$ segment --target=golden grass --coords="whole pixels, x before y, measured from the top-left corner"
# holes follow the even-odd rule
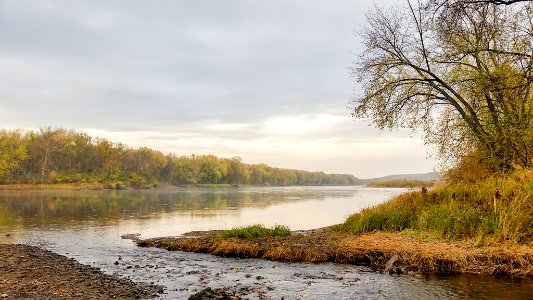
[[[479,247],[473,241],[463,241],[447,242],[419,236],[415,237],[393,232],[376,232],[356,235],[323,229],[303,234],[294,234],[289,237],[263,237],[255,239],[223,238],[212,235],[207,235],[192,237],[151,239],[139,241],[137,245],[163,248],[174,250],[208,253],[219,256],[246,258],[258,258],[278,261],[295,262],[331,262],[364,265],[377,269],[383,269],[387,261],[396,253],[400,258],[400,265],[404,272],[414,271],[445,273],[505,274],[529,277],[533,277],[533,247],[529,245],[518,245],[513,243],[493,244]]]

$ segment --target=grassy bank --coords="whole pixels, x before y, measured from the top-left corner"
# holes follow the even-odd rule
[[[157,238],[137,241],[138,246],[163,248],[172,251],[184,251],[210,254],[225,257],[254,258],[290,262],[333,262],[368,266],[375,270],[384,270],[388,260],[396,254],[399,259],[392,270],[397,273],[425,272],[446,273],[503,274],[529,277],[533,277],[533,251],[532,247],[507,243],[506,244],[478,246],[468,241],[446,242],[425,237],[404,235],[400,233],[377,232],[354,235],[346,232],[334,231],[330,229],[321,229],[303,232],[295,232],[287,237],[267,235],[253,238],[237,237],[222,237],[219,232],[202,232],[182,237]]]
[[[522,244],[531,243],[533,236],[533,171],[526,170],[516,172],[510,176],[489,178],[475,183],[460,183],[444,185],[426,192],[410,192],[399,196],[383,204],[362,211],[349,217],[344,223],[336,226],[337,230],[352,233],[358,233],[371,232],[375,230],[384,231],[405,231],[411,234],[425,234],[441,239],[451,240],[474,239],[476,243],[509,241]]]
[[[382,188],[386,187],[397,188],[405,188],[426,187],[430,187],[434,186],[435,182],[430,180],[415,180],[400,179],[396,180],[390,180],[371,182],[366,185],[369,187],[375,187]]]

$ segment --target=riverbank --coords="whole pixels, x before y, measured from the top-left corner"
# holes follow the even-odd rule
[[[5,190],[9,191],[10,190],[136,190],[170,188],[226,188],[249,187],[251,186],[247,185],[216,184],[201,184],[179,185],[175,186],[168,183],[163,183],[156,186],[148,187],[146,186],[141,188],[128,186],[119,186],[108,183],[44,183],[40,184],[22,183],[15,183],[13,184],[0,184],[0,191]]]
[[[81,264],[64,256],[32,246],[16,244],[0,244],[0,297],[4,299],[17,299],[22,298],[41,299],[145,299],[157,297],[158,293],[162,292],[162,287],[134,282],[114,276],[105,274],[93,267]]]
[[[396,179],[394,180],[390,180],[376,181],[370,182],[366,185],[367,187],[384,188],[423,188],[421,187],[429,188],[434,186],[438,182],[431,180],[418,180],[410,179],[412,180],[402,179]]]
[[[104,189],[104,185],[97,183],[79,183],[57,184],[46,183],[40,184],[18,183],[14,184],[0,184],[0,190],[42,190],[100,190]]]
[[[249,239],[232,237],[228,238],[221,237],[217,232],[196,232],[179,237],[156,238],[137,241],[138,246],[163,248],[170,250],[186,251],[211,254],[219,256],[247,258],[257,258],[277,261],[294,262],[330,262],[368,266],[375,270],[384,271],[389,261],[388,272],[415,274],[419,272],[509,275],[533,278],[533,247],[526,245],[510,244],[487,244],[480,247],[473,242],[465,241],[448,242],[434,239],[429,237],[413,236],[404,233],[376,232],[355,235],[350,233],[334,231],[329,227],[315,230],[296,232],[287,237],[273,236],[266,236]]]
[[[113,183],[34,183],[36,184],[28,183],[14,183],[12,184],[0,184],[0,191],[4,190],[8,191],[13,190],[29,190],[27,191],[36,190],[148,190],[153,189],[178,188],[202,188],[206,189],[215,188],[225,188],[229,189],[238,188],[263,187],[306,187],[301,185],[284,186],[282,185],[277,186],[267,185],[232,184],[187,184],[173,185],[169,183],[161,183],[155,186],[150,186],[136,187],[112,184]],[[325,187],[329,185],[321,185]]]

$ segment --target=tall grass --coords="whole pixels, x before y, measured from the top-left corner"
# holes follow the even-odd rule
[[[265,227],[262,225],[256,224],[248,226],[235,228],[232,229],[220,231],[217,235],[223,238],[238,237],[238,238],[251,239],[268,236],[278,236],[285,237],[291,234],[289,227],[282,225],[276,225],[270,228]]]
[[[367,184],[367,186],[372,187],[389,187],[396,188],[394,187],[403,188],[426,187],[430,187],[434,186],[435,182],[436,181],[428,180],[416,180],[400,179],[396,179],[394,180],[388,180],[371,182]]]
[[[437,237],[451,240],[472,238],[480,242],[488,238],[499,240],[508,240],[520,243],[525,243],[533,241],[533,170],[523,170],[504,177],[493,177],[473,183],[457,183],[441,186],[425,193],[419,192],[410,192],[399,196],[383,204],[362,211],[349,217],[345,222],[337,227],[340,230],[356,233],[378,230],[387,231],[400,231],[408,229],[428,233]]]

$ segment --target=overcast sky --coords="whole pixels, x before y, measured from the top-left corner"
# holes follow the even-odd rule
[[[145,0],[53,1],[0,0],[0,126],[4,128],[36,129],[47,126],[75,129],[136,147],[146,146],[176,155],[211,154],[226,157],[240,156],[247,163],[266,163],[272,166],[353,174],[361,178],[400,173],[431,172],[436,162],[427,159],[426,149],[420,139],[410,138],[408,132],[389,131],[381,132],[371,127],[368,121],[351,119],[348,107],[353,94],[359,91],[349,72],[350,65],[356,60],[360,46],[355,32],[363,26],[365,12],[373,5],[371,1],[336,0],[162,1]],[[378,1],[383,7],[395,1]]]

